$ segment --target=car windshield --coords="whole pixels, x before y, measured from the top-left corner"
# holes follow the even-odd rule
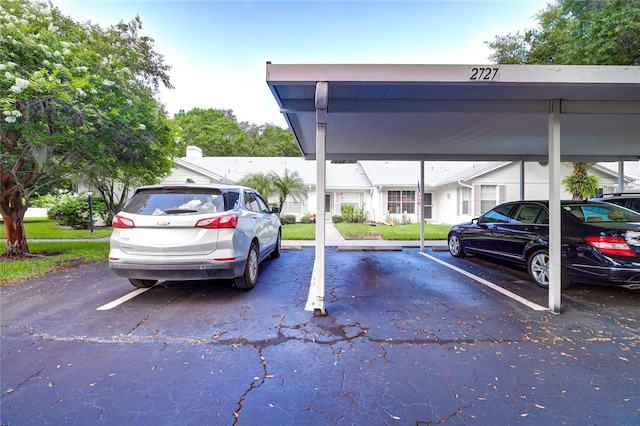
[[[609,203],[592,203],[588,204],[566,204],[562,206],[564,210],[570,213],[582,222],[640,222],[640,214],[632,210]]]
[[[225,192],[215,188],[151,188],[138,191],[126,205],[123,209],[124,212],[145,215],[151,215],[155,216],[173,214],[196,214],[222,212],[235,208],[238,198],[238,192],[231,191]]]

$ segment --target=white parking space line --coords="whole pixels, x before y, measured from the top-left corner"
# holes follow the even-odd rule
[[[96,309],[98,310],[109,310],[120,305],[121,304],[147,291],[151,289],[151,288],[140,288],[135,290],[130,293],[111,302],[101,306]]]
[[[501,287],[473,274],[443,261],[424,252],[418,252],[422,255],[470,278],[506,296],[523,304],[528,307],[537,311],[544,311],[548,309],[530,301],[524,298]]]

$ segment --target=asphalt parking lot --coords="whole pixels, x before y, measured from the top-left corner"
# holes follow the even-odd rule
[[[326,317],[315,317],[304,309],[313,265],[314,249],[286,250],[279,259],[263,262],[257,287],[245,293],[232,288],[229,282],[164,282],[145,292],[135,292],[126,280],[110,275],[106,262],[85,266],[1,289],[1,425],[57,424],[107,425],[136,424],[172,425],[371,424],[511,424],[628,425],[640,422],[640,323],[640,291],[577,284],[563,294],[563,314],[538,311],[446,266],[455,266],[537,304],[547,306],[546,293],[528,281],[524,271],[471,258],[455,260],[445,252],[427,251],[428,258],[412,248],[399,251],[326,251]]]

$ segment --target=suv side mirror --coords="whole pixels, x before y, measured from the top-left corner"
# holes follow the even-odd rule
[[[275,214],[279,214],[280,212],[280,208],[278,207],[271,207],[270,210],[271,213]]]

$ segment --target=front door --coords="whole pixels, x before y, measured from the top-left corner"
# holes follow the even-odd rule
[[[325,193],[325,214],[326,220],[331,220],[332,218],[332,213],[331,194],[327,193],[326,195]]]
[[[423,193],[423,214],[424,219],[432,219],[432,193]]]

